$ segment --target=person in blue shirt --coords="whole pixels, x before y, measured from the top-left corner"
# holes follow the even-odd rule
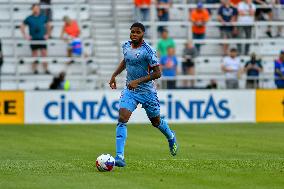
[[[255,53],[253,53],[251,54],[251,58],[250,60],[246,62],[244,69],[244,70],[247,74],[248,78],[249,77],[246,82],[246,88],[251,89],[260,87],[259,86],[259,73],[263,71],[263,67],[261,63],[261,59],[259,59],[257,58]]]
[[[162,70],[162,75],[168,77],[175,77],[177,73],[177,70],[178,60],[175,54],[175,50],[173,47],[169,47],[167,50],[167,55],[163,56],[160,58],[160,62]],[[175,89],[176,87],[176,81],[174,80],[167,80],[166,85],[167,85],[167,89]]]
[[[156,52],[150,45],[143,40],[145,29],[144,25],[140,23],[134,23],[130,28],[130,41],[125,42],[122,47],[124,57],[111,77],[109,84],[112,89],[116,89],[116,78],[122,71],[126,70],[127,74],[126,81],[126,85],[121,94],[119,105],[119,116],[116,131],[116,150],[115,165],[119,167],[124,167],[126,164],[124,158],[124,148],[127,136],[127,123],[132,113],[137,107],[138,104],[142,104],[152,125],[162,132],[168,140],[170,151],[173,156],[177,154],[178,147],[175,133],[170,129],[166,120],[160,117],[160,106],[155,86],[153,80],[157,79],[161,77],[161,73],[157,57]]]
[[[33,4],[32,7],[32,15],[28,16],[23,22],[21,26],[21,31],[25,39],[30,41],[32,42],[43,42],[40,44],[33,44],[33,43],[30,45],[32,52],[32,57],[37,57],[38,55],[38,51],[40,51],[41,58],[42,57],[46,57],[47,55],[47,47],[45,43],[43,41],[47,40],[50,36],[51,31],[51,27],[47,17],[44,15],[40,13],[40,5],[38,4]],[[32,69],[35,75],[38,73],[37,66],[38,61],[35,61],[32,66]],[[50,74],[48,67],[47,62],[43,62],[43,67],[45,71],[46,74]],[[27,25],[29,29],[29,34],[26,33],[25,28]]]
[[[275,70],[274,75],[275,79],[275,83],[278,89],[284,89],[284,51],[283,49],[280,53],[279,59],[277,60],[275,60],[274,65]]]
[[[218,21],[223,25],[220,27],[221,37],[224,39],[228,39],[233,37],[236,32],[236,28],[229,24],[236,22],[238,14],[238,10],[234,7],[231,5],[229,0],[225,0],[221,2],[223,3],[222,4],[218,10]],[[224,55],[227,55],[229,46],[228,44],[223,44],[223,51]]]

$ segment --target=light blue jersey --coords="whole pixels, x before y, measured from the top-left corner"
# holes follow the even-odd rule
[[[122,45],[124,58],[126,65],[127,77],[126,84],[128,85],[129,82],[145,76],[149,75],[149,72],[150,68],[154,67],[159,65],[158,59],[156,53],[156,52],[148,43],[144,42],[142,44],[139,48],[132,48],[131,43],[133,42],[129,41],[125,43]],[[137,88],[136,87],[135,92],[141,93],[148,92],[156,92],[156,89],[153,81],[149,81],[149,82],[139,84]]]
[[[144,108],[149,119],[153,120],[157,120],[160,116],[160,105],[155,86],[153,80],[148,82],[139,84],[135,90],[131,90],[126,88],[122,91],[120,99],[119,104],[120,109],[125,109],[131,112],[135,111],[138,104],[141,104],[143,109]],[[159,65],[156,54],[156,51],[151,48],[150,45],[145,42],[142,43],[141,47],[134,49],[131,45],[131,41],[128,41],[122,46],[123,48],[124,59],[126,64],[127,78],[126,82],[128,85],[130,81],[149,75],[150,68]],[[127,136],[127,120],[119,119],[116,130],[116,150],[115,165],[119,167],[124,167],[126,164],[124,158],[124,152],[125,144]],[[171,154],[175,156],[178,148],[175,135],[173,131],[169,127],[166,121],[161,118],[159,123],[154,124],[152,125],[156,127],[164,134],[168,141]]]

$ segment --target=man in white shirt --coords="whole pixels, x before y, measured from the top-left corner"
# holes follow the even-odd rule
[[[241,69],[240,60],[238,56],[237,58],[237,50],[234,48],[233,47],[230,51],[229,56],[225,57],[223,60],[223,62],[221,68],[224,73],[225,73],[226,79],[226,88],[229,89],[237,89],[239,88],[239,84],[238,79],[241,74]]]
[[[255,20],[255,13],[256,7],[252,2],[252,0],[244,0],[238,4],[238,12],[239,16],[238,17],[238,21],[240,24],[244,24],[246,26],[239,26],[239,37],[241,37],[244,33],[246,39],[250,39],[252,35],[252,26]],[[249,49],[250,45],[248,44],[246,44],[244,54],[247,55],[249,54]],[[238,44],[238,49],[240,54],[242,53],[242,49],[241,44]]]

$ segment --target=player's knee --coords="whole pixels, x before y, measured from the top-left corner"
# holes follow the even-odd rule
[[[159,127],[160,123],[160,119],[152,119],[151,122],[152,126],[157,127]]]
[[[124,115],[119,115],[119,117],[118,121],[123,123],[127,123],[129,119],[128,116]]]

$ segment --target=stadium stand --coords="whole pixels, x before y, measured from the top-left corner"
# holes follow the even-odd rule
[[[46,60],[49,64],[49,68],[52,74],[57,74],[62,71],[66,71],[68,80],[71,82],[71,89],[88,89],[107,88],[109,76],[113,71],[121,58],[121,44],[129,38],[129,27],[134,19],[134,6],[132,0],[53,0],[51,5],[52,13],[52,37],[48,42],[48,56]],[[284,17],[284,9],[280,6],[279,16],[280,20],[270,22],[260,21],[254,23],[253,28],[253,36],[250,40],[240,39],[236,39],[224,40],[220,38],[220,33],[219,28],[220,24],[217,20],[217,10],[221,4],[204,4],[204,7],[211,9],[211,19],[207,25],[206,40],[194,40],[193,43],[201,43],[206,44],[201,47],[201,54],[196,61],[196,76],[177,76],[176,80],[190,79],[194,79],[197,87],[205,87],[211,79],[217,79],[219,88],[224,88],[224,76],[220,68],[223,53],[222,48],[222,43],[229,43],[231,47],[235,47],[237,43],[251,43],[250,52],[255,52],[262,58],[264,70],[260,77],[260,86],[267,88],[274,88],[273,75],[273,60],[278,57],[279,50],[283,48],[284,42],[284,38],[268,38],[265,33],[268,25],[272,25],[272,33],[276,33],[277,27],[284,25],[283,21]],[[0,0],[0,38],[2,42],[3,49],[4,61],[1,75],[2,81],[1,89],[16,89],[31,90],[38,89],[47,90],[53,76],[43,75],[34,76],[30,71],[31,64],[34,60],[31,56],[29,46],[29,42],[24,40],[20,32],[20,25],[23,19],[30,14],[30,5],[39,1],[34,0],[20,1],[22,0]],[[158,22],[156,14],[156,8],[153,3],[151,7],[151,21],[143,23],[149,27],[147,41],[156,46],[159,35],[157,31],[158,26],[164,26],[168,28],[170,36],[174,38],[176,43],[176,52],[181,62],[181,58],[184,44],[187,40],[192,38],[191,28],[191,24],[188,20],[189,9],[191,10],[196,7],[196,4],[187,4],[187,0],[175,0],[173,4],[170,8],[170,20],[167,22]],[[73,60],[76,62],[68,67],[65,63],[71,60],[66,57],[66,45],[60,38],[60,34],[63,23],[62,18],[66,15],[77,20],[81,29],[81,37],[83,44],[83,56]],[[241,61],[243,65],[250,57],[241,55]],[[243,89],[245,85],[245,76],[243,76],[240,86]],[[124,86],[123,82],[119,82],[119,87]],[[180,87],[182,82],[177,82]],[[179,68],[181,74],[181,63]],[[122,79],[125,73],[119,78]]]

